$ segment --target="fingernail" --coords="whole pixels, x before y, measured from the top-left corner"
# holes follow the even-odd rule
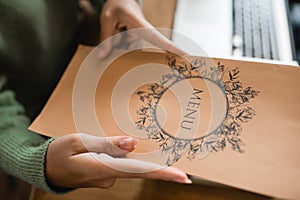
[[[123,138],[125,139],[121,139],[119,144],[121,149],[129,151],[131,151],[136,148],[138,140],[134,138]]]
[[[173,179],[172,181],[174,182],[186,184],[192,184],[192,180],[188,178],[184,178],[186,179]]]
[[[188,178],[186,179],[185,179],[184,183],[188,184],[192,184],[192,180]]]

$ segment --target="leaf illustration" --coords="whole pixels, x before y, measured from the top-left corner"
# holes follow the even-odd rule
[[[242,110],[237,114],[236,119],[237,119],[242,122],[247,122],[252,119],[253,115],[255,114],[253,109],[249,107],[246,108]]]

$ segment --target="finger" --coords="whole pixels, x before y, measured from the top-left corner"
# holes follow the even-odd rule
[[[101,48],[99,53],[99,57],[102,58],[104,58],[108,56],[111,51],[113,43],[112,45],[111,35],[112,36],[115,34],[117,23],[118,22],[114,21],[114,18],[112,18],[110,13],[105,12],[105,13],[102,14],[100,19],[101,27],[100,40],[101,44]]]
[[[116,179],[114,178],[107,178],[105,179],[97,180],[90,182],[89,186],[92,187],[102,188],[105,189],[109,188],[114,185],[114,184],[116,181]]]
[[[138,142],[138,140],[134,138],[127,136],[102,137],[88,135],[86,134],[78,134],[81,141],[84,147],[83,151],[80,153],[83,153],[87,151],[91,152],[100,153],[105,153],[112,156],[123,156],[132,151],[135,149]]]
[[[140,18],[137,20],[132,19],[132,21],[135,27],[138,28],[143,28],[137,31],[140,39],[141,38],[142,38],[159,48],[160,48],[163,50],[168,51],[181,56],[186,55],[187,53],[179,48],[171,41],[161,33],[154,27],[145,19],[144,18]]]
[[[144,30],[145,33],[142,34],[144,39],[146,40],[157,47],[165,51],[171,52],[175,54],[180,55],[182,56],[188,54],[179,48],[171,41],[156,29],[153,27],[151,27]]]
[[[90,2],[87,0],[80,0],[79,3],[80,8],[82,9],[84,13],[93,14],[95,13],[95,10],[92,5],[91,2]]]
[[[149,162],[132,159],[122,158],[114,158],[108,155],[104,154],[93,155],[100,163],[109,167],[111,171],[110,174],[113,174],[115,178],[138,178],[157,179],[176,182],[181,183],[189,184],[191,181],[184,172],[176,168],[172,167],[164,166]]]

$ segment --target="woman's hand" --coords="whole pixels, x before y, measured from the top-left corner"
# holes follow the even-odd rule
[[[104,6],[100,17],[101,31],[100,42],[104,41],[122,30],[127,30],[139,28],[144,28],[141,34],[134,37],[141,37],[151,43],[160,48],[164,50],[171,51],[177,54],[185,54],[185,52],[176,47],[170,40],[165,37],[150,24],[145,18],[138,4],[135,0],[107,0]],[[110,52],[112,48],[112,42],[108,41],[101,46],[100,57],[106,57]]]
[[[54,185],[57,186],[69,188],[92,187],[107,188],[113,185],[117,177],[118,178],[137,178],[158,179],[183,183],[192,183],[185,173],[174,167],[165,167],[158,169],[156,164],[138,161],[132,159],[122,158],[129,152],[133,151],[138,141],[134,138],[125,136],[107,137],[98,137],[85,134],[70,134],[56,139],[49,145],[46,157],[46,175],[49,182]],[[123,169],[122,171],[116,170],[116,168]],[[134,170],[140,173],[134,173],[133,170]],[[109,162],[110,165],[104,164]]]

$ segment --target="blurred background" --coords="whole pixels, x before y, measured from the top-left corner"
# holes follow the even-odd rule
[[[300,0],[290,0],[290,5],[289,9],[290,11],[290,16],[293,33],[294,39],[294,41],[298,63],[300,63]]]

